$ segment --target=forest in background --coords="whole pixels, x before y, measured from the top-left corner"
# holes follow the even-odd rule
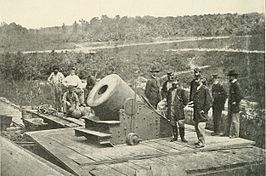
[[[159,17],[145,16],[129,17],[125,16],[121,17],[118,15],[113,18],[103,15],[100,17],[95,17],[89,20],[83,19],[76,21],[71,25],[66,25],[36,29],[28,29],[16,23],[9,23],[11,24],[2,23],[0,27],[0,52],[9,51],[41,50],[74,48],[76,43],[89,42],[123,42],[125,43],[151,41],[176,38],[180,37],[197,36],[216,36],[239,35],[239,36],[248,35],[264,34],[265,28],[265,21],[264,14],[256,13],[251,13],[247,14],[213,14],[188,16],[166,17]]]

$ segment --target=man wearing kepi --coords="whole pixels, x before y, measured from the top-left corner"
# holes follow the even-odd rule
[[[201,74],[199,68],[195,68],[194,71],[194,78],[190,83],[190,94],[189,101],[192,102],[196,91],[197,89],[197,82],[196,84],[197,80],[199,80],[201,78]]]
[[[163,99],[165,99],[167,96],[167,94],[169,90],[172,86],[172,84],[174,80],[174,75],[172,71],[168,71],[170,72],[167,72],[167,80],[163,83],[161,92],[162,98]]]
[[[196,81],[197,88],[193,98],[194,106],[193,105],[194,110],[194,114],[193,119],[195,123],[195,128],[198,140],[199,141],[195,143],[196,147],[199,148],[203,147],[206,145],[205,140],[205,129],[206,123],[208,120],[208,112],[212,105],[212,99],[208,88],[204,85],[203,84],[204,80],[202,78],[197,80]]]
[[[184,108],[187,104],[188,103],[188,99],[183,88],[182,89],[178,80],[174,80],[176,81],[172,82],[172,86],[169,90],[167,94],[167,107],[168,105],[167,113],[168,119],[170,115],[170,122],[172,127],[173,133],[174,138],[170,140],[172,141],[170,142],[177,141],[178,137],[178,134],[177,123],[179,127],[179,132],[181,139],[182,142],[187,142],[187,140],[185,138],[185,122],[184,124],[185,119]]]
[[[235,138],[239,137],[239,120],[240,116],[239,111],[240,113],[240,106],[239,108],[240,102],[243,97],[238,80],[237,81],[238,76],[238,72],[237,74],[234,70],[230,70],[228,74],[230,83],[229,89],[228,106],[228,118],[229,136],[231,138]]]
[[[161,101],[161,97],[160,84],[159,78],[157,76],[159,69],[155,67],[152,67],[150,71],[151,73],[151,78],[147,81],[145,89],[145,95],[149,101],[151,105],[155,108],[157,108],[157,104]]]
[[[221,128],[220,130],[221,120],[222,110],[224,110],[224,106],[227,96],[227,94],[222,84],[219,79],[218,74],[214,74],[213,77],[212,91],[213,103],[212,107],[213,113],[213,114],[214,132],[210,134],[213,136],[220,135],[221,135]]]
[[[62,111],[62,98],[63,94],[62,89],[62,84],[65,77],[64,76],[60,71],[59,73],[59,68],[58,66],[54,66],[53,69],[53,71],[48,78],[48,83],[52,86],[54,90],[55,102],[56,110],[60,112]]]
[[[70,71],[70,75],[66,77],[63,81],[64,86],[68,87],[69,86],[74,86],[74,91],[79,97],[79,99],[80,105],[85,106],[84,101],[84,91],[81,86],[82,83],[80,79],[75,73],[76,68],[74,67],[72,67]]]

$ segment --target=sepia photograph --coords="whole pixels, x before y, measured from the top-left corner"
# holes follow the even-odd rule
[[[265,14],[265,0],[0,0],[0,176],[265,176]]]

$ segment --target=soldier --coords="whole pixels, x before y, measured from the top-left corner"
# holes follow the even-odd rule
[[[235,138],[239,137],[239,120],[240,116],[239,111],[240,113],[240,106],[239,108],[240,102],[243,97],[238,80],[237,81],[238,76],[238,72],[237,74],[234,70],[230,70],[228,74],[230,83],[229,89],[228,106],[228,119],[229,137],[231,138]]]
[[[71,85],[68,85],[67,88],[68,89],[67,92],[64,93],[63,97],[63,101],[64,113],[67,115],[71,115],[74,110],[77,109],[78,109],[79,105],[79,100],[78,96],[75,92],[75,86]]]
[[[168,108],[167,111],[167,115],[170,120],[173,132],[173,139],[171,139],[171,142],[176,141],[177,141],[178,137],[178,133],[177,124],[178,123],[179,128],[179,132],[181,139],[182,142],[187,142],[187,140],[185,138],[185,122],[184,124],[185,119],[184,108],[187,104],[188,103],[188,99],[185,93],[185,90],[181,87],[179,82],[177,80],[172,83],[172,87],[169,90],[167,94],[167,104]]]
[[[160,84],[159,78],[157,76],[159,69],[155,67],[152,67],[150,71],[151,73],[151,78],[147,81],[145,89],[145,95],[148,99],[150,103],[155,109],[157,108],[157,104],[161,101]]]
[[[95,86],[96,82],[96,78],[94,76],[90,75],[88,75],[87,80],[86,88],[87,92],[87,96],[86,96],[87,98],[89,94],[93,87]]]
[[[75,87],[74,90],[74,91],[79,97],[80,105],[85,106],[84,99],[84,91],[81,86],[82,83],[80,79],[75,73],[76,68],[74,67],[72,67],[70,71],[70,75],[66,77],[63,81],[63,85],[67,87],[70,85]]]
[[[174,76],[173,72],[169,71],[167,74],[167,81],[164,82],[162,86],[161,92],[162,98],[163,99],[167,97],[167,93],[172,86],[173,80],[174,80]]]
[[[214,74],[213,77],[213,83],[211,91],[212,92],[213,102],[212,108],[213,112],[213,118],[214,128],[214,132],[210,134],[213,136],[220,135],[221,132],[220,128],[221,120],[222,110],[224,110],[224,106],[227,96],[227,94],[222,84],[219,79],[218,74]]]
[[[204,80],[202,79],[198,79],[195,81],[197,88],[193,99],[194,107],[193,105],[194,112],[193,119],[195,123],[195,128],[198,140],[199,141],[195,143],[196,147],[199,148],[203,147],[206,145],[205,140],[205,129],[206,123],[208,120],[208,112],[212,105],[212,99],[208,88],[204,85],[203,84]]]
[[[197,85],[196,81],[200,79],[201,78],[201,74],[199,68],[195,68],[194,71],[194,79],[191,81],[190,86],[190,94],[189,101],[192,102],[193,100],[193,98],[197,89]]]
[[[64,76],[60,71],[59,73],[59,68],[58,66],[54,66],[53,69],[53,71],[48,78],[48,80],[47,80],[49,84],[53,87],[54,91],[55,101],[56,110],[59,112],[63,111],[62,110],[62,94],[63,96],[62,90],[62,86],[63,88],[62,84],[65,77]]]

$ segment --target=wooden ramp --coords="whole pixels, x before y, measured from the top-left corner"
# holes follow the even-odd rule
[[[239,138],[235,139],[230,139],[227,137],[215,137],[208,135],[206,141],[208,146],[203,149],[197,149],[193,147],[196,140],[196,135],[192,127],[187,124],[186,136],[189,142],[187,145],[181,142],[169,142],[169,138],[158,139],[154,140],[144,141],[140,144],[135,146],[128,146],[124,144],[106,148],[89,141],[84,137],[78,137],[74,136],[74,128],[68,128],[31,132],[25,133],[43,148],[53,157],[62,163],[72,173],[76,175],[112,175],[116,176],[123,175],[200,175],[214,175],[212,174],[229,175],[246,174],[253,175],[264,170],[265,154],[263,150],[253,146],[255,142]]]
[[[42,176],[52,175],[63,176],[68,176],[73,175],[53,164],[44,159],[43,159],[32,153],[14,144],[8,140],[0,136],[1,151],[0,151],[1,175],[6,176],[37,176],[35,175]]]

